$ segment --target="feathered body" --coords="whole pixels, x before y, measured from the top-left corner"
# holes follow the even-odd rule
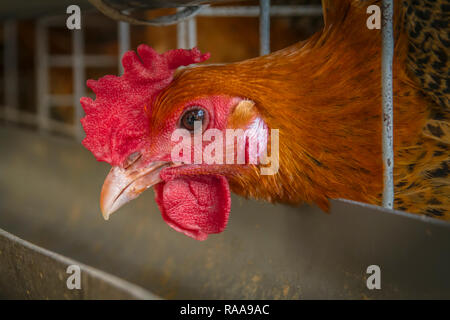
[[[381,123],[381,30],[369,30],[366,26],[368,1],[324,1],[325,13],[325,28],[310,39],[269,55],[231,64],[203,66],[183,70],[156,100],[151,122],[155,126],[172,113],[175,107],[203,96],[226,95],[252,100],[255,104],[255,110],[234,110],[229,119],[229,128],[235,128],[238,123],[247,123],[256,112],[270,128],[279,129],[280,168],[278,174],[271,176],[261,176],[256,166],[235,167],[232,174],[226,175],[232,191],[240,195],[269,201],[296,204],[303,202],[315,203],[324,209],[328,209],[328,199],[343,198],[380,205],[382,188]],[[417,25],[425,26],[417,17],[424,17],[415,9],[396,0],[394,78],[394,148],[395,208],[445,219],[450,219],[449,147],[448,88],[448,32],[432,31],[422,28],[416,38],[438,38],[427,46],[436,46],[428,55],[433,57],[429,64],[419,63],[417,56],[427,49],[411,39],[411,33],[418,30]],[[428,78],[437,79],[425,70],[431,67],[436,60],[443,65],[439,88],[429,92],[420,82],[431,83]],[[424,1],[434,7],[424,9],[442,12],[447,1]],[[433,30],[433,23],[428,23],[428,27]],[[381,5],[380,1],[371,2]]]

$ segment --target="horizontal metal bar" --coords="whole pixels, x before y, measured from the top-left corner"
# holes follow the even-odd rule
[[[65,27],[65,23],[67,18],[67,15],[53,15],[49,16],[44,16],[40,18],[39,19],[39,23],[42,25],[47,27],[52,26]]]
[[[69,94],[50,94],[48,95],[47,96],[47,100],[51,106],[68,106],[72,107],[73,101],[73,95]]]
[[[12,122],[17,124],[34,125],[38,126],[41,120],[38,115],[30,112],[14,109],[9,108],[5,108],[1,114],[0,112],[0,118],[4,120]],[[50,118],[46,118],[46,131],[55,131],[67,135],[71,136],[75,136],[74,126],[73,125],[58,121]]]
[[[258,17],[260,14],[260,6],[232,6],[228,7],[204,7],[197,16],[220,17],[226,17],[230,16],[239,17]],[[321,6],[313,5],[298,5],[286,6],[276,5],[270,7],[270,16],[318,16],[322,15],[322,10]]]
[[[117,65],[117,57],[109,55],[84,55],[84,63],[86,67],[109,67]],[[49,67],[73,67],[73,59],[74,59],[72,55],[49,55]]]
[[[204,6],[196,16],[224,17],[228,16],[255,17],[259,16],[259,6],[222,6],[218,7]],[[315,5],[276,5],[271,7],[271,16],[318,16],[322,15],[322,10],[321,6]],[[60,27],[65,26],[65,22],[68,17],[65,15],[58,15],[54,16],[48,16],[40,19],[40,23],[48,27]],[[103,22],[98,21],[98,16],[83,15],[83,25],[88,25],[91,27],[106,27]]]

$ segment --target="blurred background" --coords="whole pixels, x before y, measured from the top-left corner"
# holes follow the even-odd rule
[[[196,46],[203,52],[211,52],[210,63],[223,63],[243,60],[260,55],[259,1],[227,2],[205,8],[196,16],[181,23],[167,26],[138,26],[118,22],[105,16],[86,1],[27,1],[4,1],[0,6],[1,13],[0,36],[1,71],[0,78],[0,118],[4,122],[9,122],[82,139],[83,134],[78,121],[84,114],[78,102],[80,97],[91,94],[85,84],[86,79],[96,79],[106,74],[119,74],[120,58],[124,52],[143,43],[151,46],[161,53],[174,48],[190,48]],[[320,0],[273,0],[272,5],[272,16],[270,20],[270,50],[275,51],[305,39],[320,28],[322,24]],[[66,8],[71,4],[79,4],[82,14],[82,30],[69,30],[66,26]],[[149,10],[139,10],[138,15],[143,19],[151,19],[157,16],[174,14],[177,9],[164,8]]]

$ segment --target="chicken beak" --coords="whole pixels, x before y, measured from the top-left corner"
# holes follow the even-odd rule
[[[100,200],[100,205],[103,216],[105,220],[108,220],[110,215],[128,202],[136,198],[144,191],[161,181],[160,174],[160,171],[169,164],[161,161],[152,162],[144,167],[138,168],[139,161],[135,161],[137,162],[127,168],[123,168],[118,166],[113,166],[106,178],[102,188]]]

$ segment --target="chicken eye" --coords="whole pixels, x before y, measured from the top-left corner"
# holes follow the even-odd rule
[[[202,125],[202,128],[206,127],[208,118],[207,111],[198,107],[194,107],[185,112],[181,119],[180,125],[186,129],[190,131],[194,131],[194,123],[197,121],[201,121]]]

